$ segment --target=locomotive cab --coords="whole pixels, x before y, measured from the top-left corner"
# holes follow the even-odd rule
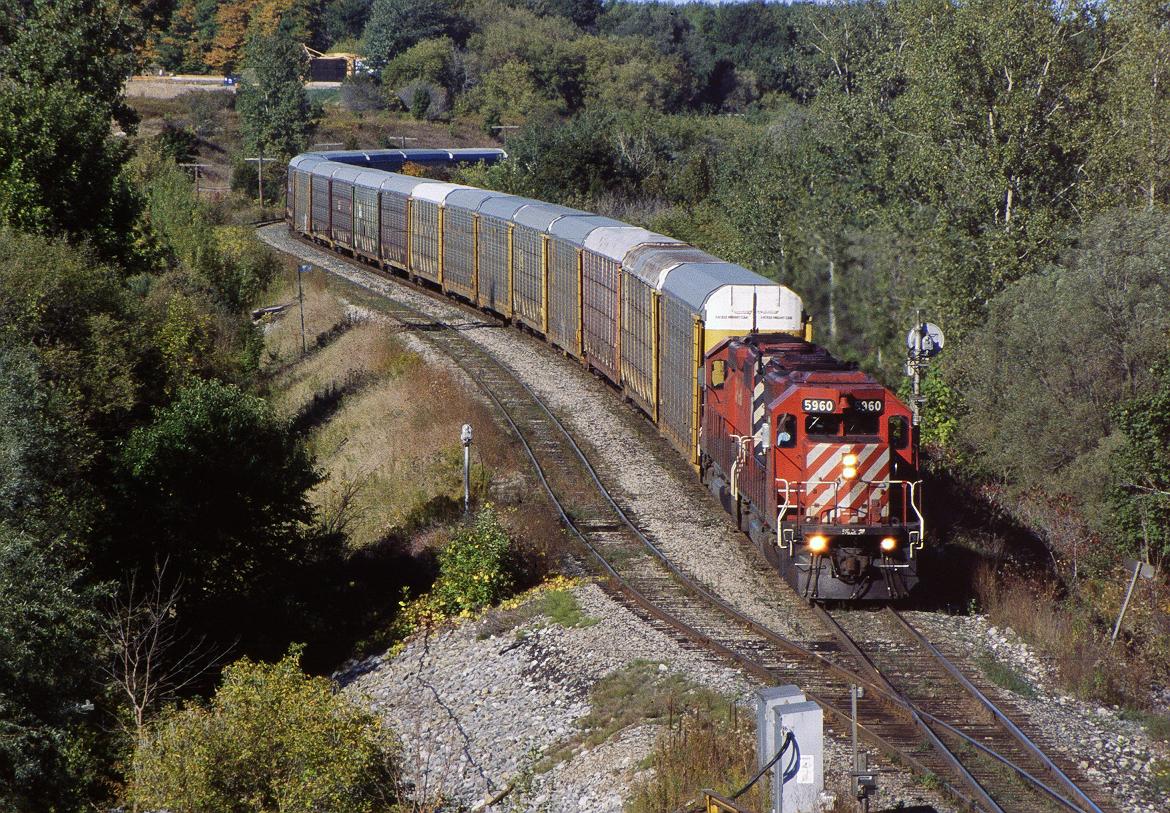
[[[916,451],[909,408],[881,384],[817,346],[791,335],[752,335],[722,342],[706,357],[703,429],[700,441],[702,475],[713,492],[794,588],[810,600],[888,600],[908,595],[917,582],[917,555],[924,543]]]

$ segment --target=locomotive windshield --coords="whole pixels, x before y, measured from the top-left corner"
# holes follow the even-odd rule
[[[820,436],[836,436],[840,434],[843,416],[834,414],[811,414],[806,416],[805,427],[806,434]]]
[[[811,436],[834,437],[874,436],[879,434],[879,415],[848,410],[841,414],[810,414],[805,417],[805,433]]]
[[[845,422],[844,430],[846,436],[863,435],[877,435],[879,430],[879,415],[873,414],[848,411],[844,414]]]

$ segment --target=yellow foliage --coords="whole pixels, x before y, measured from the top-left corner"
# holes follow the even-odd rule
[[[303,813],[325,810],[343,810],[361,813],[387,809],[396,799],[397,743],[376,716],[337,692],[329,679],[304,675],[299,666],[299,650],[295,648],[277,664],[255,663],[245,658],[226,668],[221,685],[209,705],[191,704],[180,710],[169,710],[152,723],[135,748],[126,800],[142,809],[168,809],[180,813],[209,810],[246,810]]]

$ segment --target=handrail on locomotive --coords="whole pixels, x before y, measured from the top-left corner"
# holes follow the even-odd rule
[[[841,483],[836,480],[817,480],[795,481],[777,477],[775,483],[778,493],[783,493],[783,500],[777,511],[777,528],[781,528],[790,511],[795,511],[798,517],[804,504],[798,496],[808,493],[809,487],[833,489],[833,507],[818,514],[818,520],[825,524],[839,522],[840,504],[838,493]],[[921,492],[922,480],[884,479],[880,481],[855,480],[847,483],[852,487],[860,484],[872,489],[890,491],[891,486],[904,486],[905,490],[901,491],[903,502],[901,516],[907,516],[906,508],[912,510],[917,520],[918,530],[909,532],[910,540],[909,549],[912,553],[925,547],[925,522],[921,507]],[[777,541],[780,546],[787,546],[789,555],[793,554],[795,538],[790,537]],[[798,499],[793,499],[794,493]]]

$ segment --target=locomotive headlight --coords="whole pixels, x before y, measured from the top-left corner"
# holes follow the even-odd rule
[[[854,479],[857,475],[857,469],[853,466],[845,466],[842,471],[842,476],[846,479]]]
[[[845,467],[856,467],[858,460],[857,455],[849,453],[851,454],[845,454],[842,459],[842,462]]]
[[[812,553],[817,554],[825,552],[828,548],[828,537],[818,534],[808,538],[807,543],[808,548]]]
[[[897,540],[893,537],[886,537],[880,540],[880,547],[883,552],[892,552],[897,547]]]

